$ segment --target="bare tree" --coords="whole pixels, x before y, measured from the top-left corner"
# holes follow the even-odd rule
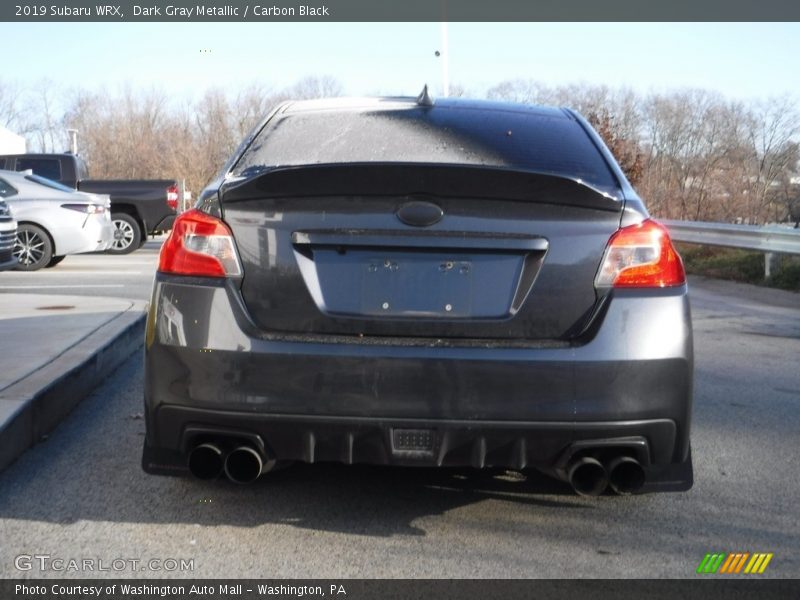
[[[486,91],[489,98],[519,102],[565,106],[578,110],[592,122],[656,216],[690,219],[760,222],[783,219],[797,212],[800,117],[794,98],[784,97],[758,102],[733,102],[716,93],[697,89],[640,95],[627,88],[582,84],[550,86],[528,78],[501,82]],[[343,92],[343,85],[331,76],[306,77],[280,90],[259,82],[234,91],[209,88],[197,102],[176,102],[161,89],[90,92],[80,90],[67,94],[44,81],[27,92],[0,83],[0,122],[11,125],[44,150],[62,150],[65,127],[80,129],[80,148],[96,177],[159,177],[186,178],[188,189],[200,190],[215,174],[244,136],[282,100],[338,96]],[[462,86],[452,86],[453,96],[467,93]]]
[[[502,81],[489,89],[486,94],[489,99],[500,100],[511,102],[534,104],[547,104],[547,92],[545,87],[539,82],[532,80],[518,79]]]
[[[332,97],[337,97],[343,95],[343,87],[339,81],[332,77],[327,76],[311,76],[303,78],[296,83],[285,90],[283,95],[295,99],[310,99]]]
[[[19,104],[20,92],[18,87],[14,85],[0,80],[0,125],[10,129],[16,128],[19,122],[21,111]]]
[[[60,94],[58,87],[50,80],[44,78],[34,87],[31,105],[36,108],[29,112],[38,117],[38,121],[28,131],[28,136],[35,135],[37,147],[44,152],[50,152],[63,151],[66,138],[66,133],[63,126],[62,117],[58,115],[57,98]]]
[[[233,113],[233,120],[237,139],[241,139],[246,135],[280,102],[279,95],[271,89],[259,84],[251,84],[237,94],[231,103],[231,109]]]
[[[708,218],[711,200],[716,193],[715,180],[726,167],[726,161],[730,156],[726,133],[731,120],[731,108],[720,95],[701,90],[687,90],[677,93],[652,95],[645,101],[646,145],[648,149],[643,187],[651,201],[655,212],[667,217],[685,219]]]
[[[797,138],[800,133],[800,114],[795,101],[788,96],[784,96],[757,103],[753,108],[750,124],[750,170],[748,178],[748,217],[753,223],[775,215],[777,208],[774,202],[776,188],[780,187],[780,180],[789,171],[795,168],[799,159]]]
[[[459,98],[463,97],[467,97],[470,95],[467,88],[461,84],[457,83],[450,83],[448,92],[450,97]]]
[[[644,155],[636,136],[626,137],[620,128],[616,127],[615,117],[606,110],[601,108],[600,112],[590,112],[587,116],[588,120],[598,133],[616,159],[627,178],[633,185],[637,185],[643,176],[644,166]]]

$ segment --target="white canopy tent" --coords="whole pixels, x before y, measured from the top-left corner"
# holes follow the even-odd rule
[[[26,142],[25,138],[12,132],[4,127],[0,126],[0,154],[18,154],[26,152]]]

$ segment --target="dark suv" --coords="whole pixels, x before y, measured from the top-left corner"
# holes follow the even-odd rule
[[[243,143],[193,209],[179,216],[161,253],[146,333],[145,396],[147,431],[142,464],[148,473],[173,474],[188,470],[198,477],[250,482],[282,461],[365,463],[395,465],[533,468],[568,482],[580,493],[686,490],[693,484],[689,437],[693,372],[692,332],[684,269],[665,229],[653,221],[602,141],[582,117],[570,110],[468,100],[432,100],[422,97],[292,102],[281,105]]]

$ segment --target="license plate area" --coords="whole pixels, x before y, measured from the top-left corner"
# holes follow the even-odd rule
[[[436,316],[464,317],[472,314],[473,290],[473,262],[469,256],[459,255],[442,255],[438,256],[393,254],[383,253],[367,259],[362,268],[362,312],[367,315]]]
[[[347,316],[366,316],[372,318],[417,318],[456,319],[505,318],[511,316],[511,306],[519,284],[525,255],[514,253],[490,252],[442,251],[353,248],[316,248],[312,254],[325,312],[329,314]]]

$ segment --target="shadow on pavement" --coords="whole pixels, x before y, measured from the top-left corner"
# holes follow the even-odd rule
[[[280,523],[305,528],[373,536],[424,535],[412,522],[423,516],[440,515],[452,509],[486,501],[496,501],[534,508],[586,508],[586,500],[575,496],[569,486],[534,472],[519,473],[496,470],[398,468],[326,464],[308,465],[298,464],[266,475],[252,486],[241,486],[222,480],[208,483],[186,478],[148,476],[139,467],[144,428],[141,412],[141,362],[134,358],[82,403],[47,441],[33,448],[0,476],[0,519],[19,519],[63,523],[83,520],[140,523],[190,523],[252,527],[268,523]]]

